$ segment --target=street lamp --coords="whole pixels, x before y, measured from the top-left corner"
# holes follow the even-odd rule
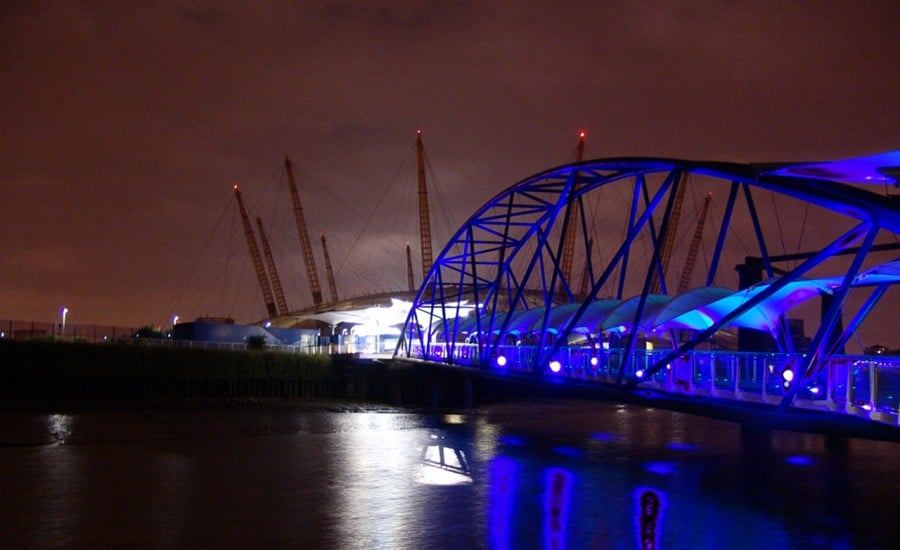
[[[67,307],[63,307],[61,311],[62,318],[61,329],[61,336],[65,336],[65,331],[66,317],[69,310]]]

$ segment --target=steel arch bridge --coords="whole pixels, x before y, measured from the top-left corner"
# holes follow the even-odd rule
[[[520,371],[623,385],[647,384],[671,391],[748,399],[790,406],[798,402],[896,422],[900,363],[884,356],[847,355],[844,351],[863,327],[897,307],[895,283],[900,279],[900,261],[893,260],[900,232],[900,202],[863,183],[895,184],[899,152],[821,164],[764,165],[653,158],[620,158],[593,160],[553,168],[512,185],[485,204],[452,236],[423,282],[408,317],[395,355],[463,366]]]

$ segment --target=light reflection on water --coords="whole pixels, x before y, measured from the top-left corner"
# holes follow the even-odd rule
[[[428,414],[397,410],[338,411],[249,409],[95,412],[61,415],[0,412],[0,547],[203,546],[341,548],[730,548],[891,547],[898,532],[894,526],[900,503],[889,480],[898,479],[900,460],[895,444],[853,440],[846,454],[828,454],[820,436],[775,432],[769,450],[742,447],[740,429],[733,424],[651,409],[612,404],[559,401],[494,406],[461,414]]]

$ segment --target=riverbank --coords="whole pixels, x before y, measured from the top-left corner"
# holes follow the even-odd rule
[[[139,402],[146,405],[200,404],[207,403],[245,404],[319,400],[342,400],[386,402],[390,394],[387,385],[387,365],[379,363],[360,364],[349,357],[287,353],[271,350],[237,351],[160,347],[136,344],[89,344],[31,341],[22,342],[6,340],[0,342],[0,406],[6,409],[84,406],[114,406]]]

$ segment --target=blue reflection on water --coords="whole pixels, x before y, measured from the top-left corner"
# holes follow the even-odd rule
[[[558,468],[552,468],[547,470],[545,477],[545,499],[544,548],[561,549],[566,547],[566,532],[568,521],[568,515],[570,495],[570,489],[573,477],[571,473],[566,470]]]
[[[784,460],[789,464],[800,466],[808,466],[813,464],[814,460],[810,456],[804,455],[797,455],[793,456],[789,456]]]
[[[669,449],[677,451],[686,451],[684,452],[692,451],[696,451],[698,446],[689,443],[673,441],[667,445]]]
[[[509,548],[510,528],[514,501],[516,482],[516,463],[511,459],[501,456],[492,461],[490,467],[490,504],[488,514],[489,518],[490,544],[491,548],[502,549]]]
[[[650,472],[659,475],[668,475],[672,474],[675,470],[675,465],[673,462],[663,461],[654,461],[656,462],[651,462],[645,465],[645,469]]]
[[[584,455],[583,451],[575,447],[567,446],[559,446],[553,448],[553,452],[560,455],[571,457],[580,457]]]
[[[634,491],[635,511],[635,530],[638,535],[638,548],[645,550],[653,550],[658,548],[663,512],[666,506],[664,494],[652,488],[640,487]]]
[[[525,444],[525,440],[523,438],[513,435],[505,434],[498,437],[497,441],[502,444],[516,446],[521,446]]]

